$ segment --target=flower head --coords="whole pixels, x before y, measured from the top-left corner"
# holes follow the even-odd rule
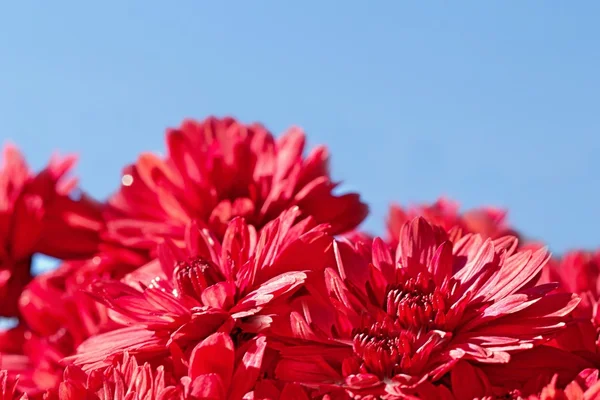
[[[57,269],[37,276],[26,287],[19,300],[19,305],[23,322],[28,327],[24,334],[24,342],[23,351],[29,358],[35,383],[42,390],[52,389],[60,382],[64,367],[59,363],[63,358],[74,354],[77,347],[90,336],[115,328],[116,324],[109,319],[106,308],[89,297],[82,291],[85,281],[78,282],[84,275],[90,261],[73,261],[64,263]],[[97,269],[102,268],[94,264]]]
[[[277,140],[261,124],[245,125],[231,118],[209,118],[201,122],[185,121],[180,128],[169,130],[166,135],[168,154],[162,159],[152,154],[142,154],[136,163],[125,169],[121,189],[110,200],[111,207],[108,213],[108,237],[130,247],[150,250],[165,237],[175,240],[183,239],[185,227],[190,221],[201,221],[221,240],[229,222],[236,216],[244,217],[247,222],[259,229],[275,218],[287,208],[298,206],[303,217],[312,216],[317,222],[330,224],[333,233],[343,232],[355,227],[366,217],[367,209],[356,194],[335,195],[331,193],[337,185],[329,178],[327,149],[318,147],[304,159],[302,155],[305,143],[304,133],[297,128],[292,128]]]
[[[48,400],[77,400],[81,399],[120,400],[137,398],[151,400],[188,400],[205,399],[224,400],[259,399],[288,400],[288,399],[309,400],[307,393],[301,386],[289,384],[283,385],[268,379],[263,379],[267,346],[266,338],[260,335],[253,338],[241,346],[236,346],[229,334],[217,332],[200,341],[187,355],[180,354],[161,359],[161,366],[155,367],[148,363],[139,365],[135,357],[125,352],[122,359],[104,370],[97,370],[87,373],[74,366],[67,367],[62,383],[57,391],[51,391],[47,396]]]
[[[57,390],[49,390],[44,399],[51,400],[114,400],[145,399],[149,400],[168,399],[183,399],[181,390],[174,386],[169,386],[170,380],[166,377],[164,366],[154,368],[148,364],[139,365],[135,358],[126,353],[121,362],[117,363],[104,371],[95,371],[87,374],[77,367],[71,365],[65,369],[62,380]]]
[[[550,382],[537,394],[530,395],[526,400],[592,400],[600,398],[600,381],[598,378],[599,371],[594,369],[585,369],[575,379],[563,388],[557,387],[557,375],[554,375]]]
[[[600,397],[600,383],[598,379],[598,370],[593,368],[583,369],[572,378],[561,384],[558,373],[548,377],[544,375],[531,377],[522,387],[502,387],[494,385],[483,370],[463,361],[459,361],[449,374],[449,379],[438,385],[427,383],[417,388],[404,398],[412,396],[419,399],[430,400],[442,399],[447,400],[484,400],[501,399],[524,400],[592,400]],[[507,365],[500,368],[508,368]]]
[[[553,259],[545,268],[541,282],[555,281],[559,283],[558,291],[567,292],[573,292],[579,294],[582,300],[572,314],[573,323],[552,342],[554,346],[571,351],[588,353],[588,357],[593,357],[597,359],[597,366],[600,367],[600,315],[599,311],[600,291],[600,251],[593,252],[577,250],[568,252],[559,258]]]
[[[574,353],[560,349],[544,344],[533,349],[513,354],[509,362],[505,364],[480,364],[479,369],[488,379],[497,395],[506,395],[510,393],[517,393],[524,396],[540,393],[550,381],[554,380],[557,387],[563,388],[576,378],[581,371],[595,368],[594,363]]]
[[[581,251],[570,251],[547,265],[547,280],[555,281],[559,283],[559,290],[566,292],[572,292],[582,295],[582,301],[578,308],[579,314],[591,318],[593,311],[594,303],[600,299],[600,251],[595,252]]]
[[[481,235],[486,238],[496,238],[508,235],[517,236],[515,232],[509,228],[506,222],[506,211],[491,207],[487,207],[470,210],[462,214],[459,213],[459,206],[457,203],[445,198],[441,198],[432,204],[426,204],[414,206],[405,209],[396,204],[391,204],[387,220],[387,240],[393,247],[397,246],[400,232],[403,225],[416,217],[424,217],[428,222],[442,227],[447,231],[454,229],[459,229],[465,233],[476,233]]]
[[[278,365],[279,377],[288,380],[304,380],[344,386],[354,393],[376,395],[401,393],[402,388],[417,386],[425,380],[438,380],[460,360],[481,363],[507,363],[512,353],[527,350],[550,339],[565,326],[566,317],[578,304],[579,298],[573,294],[553,293],[556,284],[534,285],[549,256],[544,248],[535,252],[517,250],[517,238],[506,237],[493,240],[470,234],[453,243],[449,241],[444,230],[431,225],[422,218],[417,218],[403,226],[394,261],[384,241],[375,238],[370,257],[365,258],[364,252],[348,243],[336,242],[334,248],[337,266],[325,270],[322,286],[312,285],[311,295],[297,300],[297,311],[291,313],[289,331],[280,328],[280,335],[296,337],[302,341],[280,348],[284,360]]]
[[[18,150],[12,146],[6,146],[4,150],[4,164],[0,170],[0,305],[0,316],[16,316],[18,311],[17,300],[23,288],[31,278],[31,256],[38,252],[59,258],[78,257],[86,257],[97,251],[99,240],[98,235],[102,225],[99,205],[83,195],[80,200],[73,200],[70,196],[76,185],[76,180],[65,177],[75,162],[74,156],[63,159],[53,158],[45,169],[36,175],[32,174]]]
[[[168,242],[159,247],[159,260],[152,262],[124,278],[123,282],[101,281],[93,284],[91,293],[98,300],[111,309],[113,321],[129,326],[90,338],[81,345],[77,354],[69,359],[90,369],[109,364],[126,350],[140,358],[166,354],[175,346],[185,351],[214,332],[228,332],[243,342],[246,333],[258,333],[271,323],[270,310],[300,289],[307,279],[307,270],[322,270],[327,249],[332,240],[325,232],[326,226],[315,225],[310,217],[295,224],[300,210],[293,208],[265,226],[258,236],[252,225],[247,225],[240,217],[231,221],[221,243],[207,229],[199,229],[194,223],[188,227],[186,251]]]

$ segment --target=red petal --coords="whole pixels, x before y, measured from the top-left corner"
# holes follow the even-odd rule
[[[392,259],[389,248],[385,244],[382,239],[377,237],[373,241],[372,251],[373,265],[379,269],[383,274],[388,282],[393,282],[395,279],[395,269],[394,262]]]
[[[228,279],[234,279],[237,272],[253,253],[256,239],[254,231],[245,223],[243,218],[235,218],[229,223],[222,242],[222,251],[221,258],[224,264],[226,260],[231,260],[231,269],[228,264],[222,267],[222,274]]]
[[[229,335],[224,333],[215,333],[202,341],[194,348],[190,357],[189,376],[193,380],[202,375],[211,374],[215,374],[219,376],[224,388],[228,388],[232,378],[234,363],[234,345]]]
[[[230,311],[233,318],[240,318],[255,314],[261,310],[266,305],[279,297],[291,293],[299,288],[305,281],[307,277],[306,273],[302,272],[289,272],[278,276],[264,283],[257,289],[251,292],[234,306]]]
[[[305,136],[303,131],[297,127],[292,127],[276,141],[277,149],[277,165],[274,177],[274,181],[279,181],[288,175],[293,166],[301,162],[301,158],[305,143]]]
[[[294,384],[286,384],[281,394],[281,399],[298,400],[309,400],[309,397],[301,386]]]
[[[467,362],[463,361],[459,361],[454,367],[451,373],[451,383],[453,392],[457,400],[466,400],[481,399],[491,394],[491,385],[484,373]]]
[[[189,391],[191,398],[206,400],[226,400],[226,389],[219,375],[213,373],[209,373],[198,376],[192,381]]]
[[[234,284],[229,282],[219,282],[205,289],[201,294],[201,298],[204,305],[220,309],[227,310],[233,306],[235,300],[236,288]]]
[[[437,285],[441,285],[443,281],[452,276],[453,261],[452,248],[452,242],[446,241],[439,246],[436,251],[430,264],[430,269],[433,275],[435,281]]]
[[[400,242],[396,251],[396,263],[400,263],[402,267],[411,270],[417,265],[425,266],[429,265],[439,245],[435,232],[431,225],[423,217],[418,217],[403,226],[400,237]]]
[[[266,338],[261,336],[252,340],[252,342],[248,348],[242,359],[241,365],[237,368],[233,376],[233,380],[234,384],[230,390],[230,399],[241,399],[244,394],[245,394],[253,388],[260,374],[261,368],[266,347]]]

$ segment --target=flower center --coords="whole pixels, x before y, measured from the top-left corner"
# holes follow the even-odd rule
[[[392,376],[410,367],[412,363],[412,358],[413,346],[415,339],[414,335],[410,332],[401,328],[398,324],[388,320],[379,323],[375,323],[366,328],[359,329],[355,330],[353,337],[353,348],[354,352],[362,361],[368,371],[381,377]]]
[[[225,280],[215,264],[207,260],[200,257],[195,257],[187,260],[178,262],[176,265],[173,276],[179,292],[199,300],[202,293],[207,287],[216,283]]]
[[[448,295],[437,287],[432,279],[419,274],[416,278],[409,278],[401,283],[389,287],[386,299],[384,306],[388,315],[397,321],[403,328],[418,328],[416,329],[438,327],[446,322],[446,314],[448,310]]]

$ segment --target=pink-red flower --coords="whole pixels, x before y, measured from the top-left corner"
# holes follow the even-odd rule
[[[291,336],[301,340],[280,349],[283,358],[278,367],[278,376],[284,380],[301,381],[345,387],[351,392],[362,395],[403,395],[403,388],[414,388],[426,380],[437,381],[460,360],[481,363],[507,363],[513,353],[527,350],[550,339],[565,326],[567,315],[579,304],[579,298],[573,294],[553,293],[556,284],[534,285],[549,256],[544,248],[534,252],[517,250],[517,238],[505,237],[494,240],[470,234],[453,243],[449,241],[444,230],[429,224],[421,217],[403,226],[394,260],[384,242],[375,238],[371,255],[350,243],[336,242],[334,248],[337,267],[325,269],[323,286],[312,285],[311,295],[297,300],[297,311],[291,313],[288,330],[279,327],[279,336]]]
[[[526,400],[595,400],[600,398],[600,381],[598,378],[599,370],[590,369],[586,369],[579,374],[576,379],[563,388],[557,387],[557,375],[553,377],[549,384],[542,389],[539,394],[530,395]]]
[[[84,287],[75,281],[82,275],[76,275],[72,269],[85,269],[85,261],[64,262],[59,268],[36,277],[26,288],[20,298],[19,302],[23,322],[27,329],[24,333],[25,340],[23,350],[30,360],[31,366],[31,373],[37,387],[44,391],[53,388],[60,382],[64,367],[60,364],[60,360],[75,353],[76,347],[89,337],[115,326],[109,319],[105,308],[84,294],[81,290]]]
[[[578,308],[579,315],[585,316],[591,319],[595,303],[600,299],[600,251],[595,252],[579,251],[570,251],[565,254],[548,265],[548,279],[559,283],[559,287],[560,291],[577,293],[582,296],[582,301]]]
[[[99,242],[98,235],[102,225],[99,205],[83,195],[80,200],[74,200],[69,196],[75,189],[76,181],[66,176],[76,160],[73,156],[63,159],[53,158],[43,171],[35,175],[30,171],[18,150],[11,145],[4,148],[3,164],[0,173],[0,316],[17,316],[17,300],[23,288],[31,278],[31,260],[33,254],[39,252],[57,258],[86,257],[97,251]]]
[[[479,367],[489,380],[497,395],[506,395],[510,393],[518,393],[523,396],[540,393],[549,382],[554,379],[558,387],[563,388],[576,378],[581,371],[595,368],[593,362],[570,352],[546,344],[530,350],[513,354],[508,364],[481,364]]]
[[[270,309],[300,289],[311,270],[322,270],[326,251],[332,241],[322,225],[315,225],[310,217],[295,224],[301,211],[294,207],[270,223],[258,235],[252,225],[247,225],[240,217],[231,221],[221,242],[207,230],[192,224],[188,228],[185,252],[170,241],[159,247],[159,259],[124,278],[123,282],[110,281],[94,283],[91,294],[113,311],[112,320],[129,326],[90,338],[81,345],[77,354],[69,359],[89,369],[105,366],[126,351],[143,359],[166,355],[174,346],[184,351],[216,331],[231,333],[241,341],[246,333],[258,333],[271,323]]]
[[[578,251],[569,251],[561,257],[553,260],[546,267],[541,282],[555,281],[559,283],[559,290],[566,292],[573,292],[579,294],[582,300],[572,314],[573,322],[568,329],[553,341],[554,346],[580,354],[586,352],[586,358],[596,359],[596,366],[600,368],[600,315],[599,311],[600,291],[600,252]]]
[[[151,250],[164,237],[176,240],[182,240],[186,225],[192,221],[202,221],[220,240],[225,232],[228,222],[239,215],[258,229],[277,218],[280,213],[294,205],[301,209],[301,217],[312,216],[317,222],[330,224],[333,233],[343,232],[352,229],[367,216],[367,208],[356,194],[334,195],[333,191],[336,186],[330,179],[328,168],[328,154],[325,147],[318,147],[304,159],[305,135],[299,128],[292,128],[276,140],[261,124],[245,125],[231,118],[209,118],[201,122],[189,120],[184,122],[180,128],[169,130],[166,135],[168,153],[164,159],[149,153],[142,154],[137,162],[124,170],[121,189],[109,201],[111,207],[107,213],[108,225],[108,237],[129,247]]]
[[[460,360],[450,372],[448,381],[438,385],[428,384],[421,385],[406,397],[428,400],[485,400],[504,399],[527,400],[595,400],[600,398],[600,382],[598,378],[599,370],[592,368],[583,369],[564,384],[559,382],[559,374],[555,374],[548,377],[544,375],[532,377],[524,386],[519,388],[511,387],[499,387],[494,385],[483,370]],[[509,368],[509,366],[502,366],[499,368]]]
[[[412,206],[405,209],[397,204],[391,204],[387,219],[387,241],[395,248],[398,244],[398,240],[401,229],[404,224],[417,217],[424,217],[428,222],[442,227],[447,231],[457,228],[466,233],[477,233],[486,238],[497,238],[508,235],[518,236],[508,225],[506,219],[506,211],[492,207],[487,207],[469,210],[461,214],[457,203],[445,198],[440,198],[435,203]]]
[[[62,383],[57,391],[52,391],[47,395],[48,400],[127,400],[131,399],[162,400],[236,400],[246,399],[267,400],[310,400],[307,391],[298,385],[290,384],[279,384],[267,379],[263,379],[263,367],[267,346],[266,337],[257,335],[242,346],[237,346],[228,334],[219,331],[208,336],[193,348],[188,357],[170,359],[162,365],[154,367],[147,363],[139,365],[135,357],[125,352],[122,360],[104,370],[93,371],[87,374],[75,366],[67,367]],[[331,400],[345,399],[339,396]]]
[[[20,324],[18,328],[8,331],[11,335],[0,335],[0,353],[6,353],[5,360],[18,360],[18,372],[21,376],[18,387],[32,394],[53,388],[60,382],[64,367],[60,364],[60,360],[75,353],[76,348],[90,336],[115,328],[116,324],[109,319],[105,307],[92,299],[82,291],[89,283],[101,278],[121,278],[140,262],[140,256],[125,249],[111,249],[103,245],[104,252],[89,259],[66,261],[56,269],[36,276],[25,288],[19,298]],[[10,344],[19,344],[18,348]],[[11,372],[17,368],[10,368]]]
[[[600,399],[600,253],[575,250],[553,260],[540,243],[520,243],[501,210],[485,207],[461,213],[456,204],[443,198],[430,205],[390,208],[386,239],[374,238],[358,229],[368,210],[357,194],[339,194],[329,174],[327,148],[318,147],[305,157],[305,135],[294,127],[277,139],[260,124],[246,125],[231,118],[209,118],[201,122],[187,121],[166,133],[167,155],[144,154],[124,169],[120,189],[103,205],[77,193],[75,181],[68,177],[75,158],[53,159],[41,173],[31,173],[17,149],[7,146],[0,174],[0,316],[14,317],[15,327],[0,330],[0,400],[267,400],[385,400]],[[31,277],[32,258],[40,253],[63,261],[56,270]]]
[[[76,367],[70,366],[65,369],[62,381],[57,390],[50,390],[44,397],[48,400],[125,400],[142,399],[151,400],[184,399],[180,388],[169,386],[169,379],[165,375],[165,370],[163,366],[153,367],[148,364],[139,365],[135,357],[130,357],[126,352],[122,361],[104,371],[96,371],[88,375]]]

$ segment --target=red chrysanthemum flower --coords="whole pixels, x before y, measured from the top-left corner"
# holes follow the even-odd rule
[[[17,300],[23,288],[31,278],[31,259],[33,254],[38,252],[58,258],[81,257],[89,256],[98,250],[98,233],[102,226],[100,206],[83,195],[77,202],[69,197],[76,185],[76,180],[65,177],[75,162],[74,156],[63,159],[53,158],[45,169],[37,175],[32,174],[18,150],[10,145],[4,149],[4,163],[0,173],[0,316],[15,316],[18,310]]]
[[[598,378],[599,370],[591,369],[586,369],[579,374],[576,379],[563,388],[557,387],[557,375],[553,377],[549,384],[544,387],[539,394],[531,395],[526,400],[595,400],[600,399],[600,381]]]
[[[406,397],[427,400],[486,400],[501,399],[524,400],[595,400],[600,398],[600,383],[598,379],[598,369],[588,368],[582,370],[572,379],[563,384],[559,383],[559,375],[555,374],[549,378],[544,375],[532,377],[523,387],[494,387],[483,370],[461,360],[455,366],[449,375],[449,379],[444,384],[436,385],[427,383],[416,389]],[[508,364],[500,368],[509,368]]]
[[[576,378],[581,371],[595,367],[592,362],[573,353],[545,344],[523,352],[513,354],[510,361],[506,364],[480,364],[479,368],[486,376],[494,389],[494,393],[499,396],[507,396],[511,393],[517,393],[524,397],[540,393],[553,378],[559,387],[563,388]]]
[[[140,256],[125,249],[115,249],[102,245],[104,252],[90,259],[67,261],[54,270],[38,275],[26,286],[19,299],[20,318],[21,322],[18,330],[11,330],[11,338],[6,338],[0,335],[0,353],[9,353],[11,358],[18,357],[27,361],[18,363],[21,368],[18,372],[22,377],[19,381],[19,389],[32,394],[55,387],[61,380],[64,367],[60,364],[60,360],[75,353],[76,348],[85,340],[91,336],[115,328],[116,324],[108,318],[106,308],[82,292],[95,279],[121,278],[136,265],[140,262]],[[21,344],[18,350],[5,350],[2,344],[11,341]]]
[[[75,353],[76,347],[92,335],[113,328],[117,325],[109,319],[105,307],[97,303],[82,292],[83,286],[76,281],[80,276],[75,272],[87,267],[88,261],[73,261],[64,263],[57,269],[38,276],[26,287],[19,301],[23,322],[27,327],[25,333],[24,352],[30,359],[33,377],[36,385],[41,391],[53,388],[60,382],[64,367],[60,364],[60,360]]]
[[[443,376],[459,360],[483,363],[507,363],[511,353],[526,350],[546,341],[565,326],[566,316],[578,305],[579,297],[563,293],[552,294],[556,284],[534,285],[549,255],[544,248],[534,252],[517,250],[517,239],[513,237],[484,240],[481,235],[467,235],[455,243],[449,242],[445,231],[431,225],[421,217],[403,226],[395,261],[383,241],[375,239],[372,248],[372,256],[365,256],[365,251],[348,243],[336,242],[334,248],[338,268],[325,270],[324,287],[312,286],[311,295],[297,300],[298,312],[292,312],[289,331],[278,326],[278,334],[302,339],[280,349],[283,358],[278,367],[278,376],[285,380],[340,385],[357,394],[403,396],[402,387],[415,387],[427,379],[434,381]]]
[[[565,366],[561,365],[561,361],[573,367],[574,363],[570,354],[565,352],[554,354],[543,348],[543,358],[538,360],[521,356],[519,360],[506,366],[502,375],[496,373],[496,381],[505,381],[511,377],[517,377],[518,381],[525,382],[521,385],[512,382],[494,388],[495,398],[526,400],[596,400],[600,398],[600,382],[598,378],[599,372],[597,368],[583,368],[577,373],[569,372],[571,378],[565,379]],[[532,366],[534,371],[542,373],[538,375],[528,370],[524,371],[520,368],[526,368]],[[545,358],[549,355],[562,357],[558,359]],[[551,372],[554,365],[556,373]],[[467,381],[462,380],[464,386],[466,386]],[[512,366],[517,367],[516,371],[512,370]],[[547,362],[545,366],[542,359]],[[519,375],[519,371],[524,372]],[[530,377],[526,381],[525,377]],[[491,383],[494,384],[494,378]]]
[[[317,222],[330,224],[333,233],[343,232],[354,228],[366,217],[368,210],[357,194],[333,195],[336,184],[331,181],[328,170],[328,154],[326,148],[318,147],[304,159],[305,135],[299,128],[292,128],[277,140],[261,124],[245,125],[231,118],[209,118],[202,122],[185,121],[179,129],[169,130],[166,135],[168,154],[164,159],[148,153],[141,155],[137,162],[124,170],[121,190],[110,199],[110,209],[107,215],[109,237],[129,247],[150,250],[165,237],[175,240],[183,240],[185,226],[191,221],[202,221],[220,240],[232,218],[240,216],[258,229],[274,219],[287,208],[298,205],[303,217],[312,216]]]
[[[310,400],[307,391],[298,385],[283,384],[262,378],[263,366],[267,345],[265,336],[254,337],[240,347],[236,347],[230,336],[222,331],[208,336],[194,347],[187,358],[167,359],[163,360],[164,364],[154,368],[147,363],[140,367],[135,357],[125,352],[121,361],[103,371],[97,370],[87,374],[73,365],[66,368],[63,382],[57,391],[51,391],[47,396],[47,400],[124,400],[132,399],[161,400],[238,400],[245,399],[268,400]],[[346,397],[339,397],[330,400],[342,400]]]
[[[579,315],[585,316],[588,318],[592,318],[594,303],[600,299],[600,252],[570,251],[560,258],[555,260],[547,266],[548,274],[547,280],[551,280],[560,283],[559,290],[566,292],[572,292],[582,295],[582,301],[578,308]]]
[[[600,299],[600,252],[570,251],[560,258],[552,260],[545,268],[541,282],[555,281],[559,283],[559,290],[565,292],[573,292],[579,294],[582,300],[572,314],[574,323],[564,332],[553,341],[553,345],[560,348],[581,354],[586,353],[585,357],[596,360],[596,366],[600,368],[600,317],[598,303]]]
[[[124,351],[129,351],[140,359],[166,354],[175,345],[184,351],[217,330],[230,332],[241,339],[246,332],[258,332],[270,323],[270,308],[299,289],[307,279],[307,269],[318,270],[323,268],[326,250],[330,246],[331,238],[325,232],[326,226],[316,226],[310,217],[294,224],[301,212],[295,207],[265,226],[258,236],[252,225],[247,225],[240,217],[231,221],[221,243],[207,229],[199,229],[194,223],[188,227],[186,252],[169,242],[159,246],[159,260],[152,262],[124,279],[124,282],[99,282],[93,285],[92,295],[113,310],[112,319],[129,326],[90,338],[79,347],[79,353],[69,359],[90,369],[109,364]]]
[[[428,222],[443,227],[447,232],[453,228],[458,228],[465,233],[477,233],[486,238],[497,238],[508,235],[518,236],[508,225],[506,221],[506,211],[491,207],[473,209],[461,214],[457,203],[445,198],[440,198],[435,203],[413,206],[406,209],[397,204],[391,204],[387,220],[387,241],[395,248],[398,244],[398,239],[402,226],[416,217],[424,217]]]
[[[139,365],[134,357],[130,357],[126,352],[121,362],[103,371],[97,371],[87,374],[75,366],[70,366],[65,369],[62,381],[57,390],[49,390],[45,397],[46,400],[125,400],[142,399],[151,400],[184,399],[181,388],[168,385],[173,382],[165,376],[165,371],[163,365],[153,369],[149,364]]]

